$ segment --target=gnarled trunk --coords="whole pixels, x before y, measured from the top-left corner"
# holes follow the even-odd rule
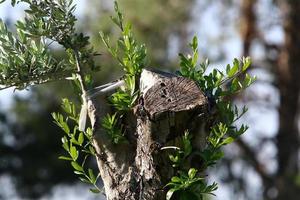
[[[193,131],[194,134],[204,122],[208,102],[204,94],[194,82],[188,79],[182,77],[178,77],[168,73],[158,72],[151,70],[143,70],[140,80],[140,89],[141,95],[136,106],[132,112],[127,113],[122,122],[126,130],[125,134],[127,142],[116,145],[112,144],[110,139],[103,131],[100,123],[103,116],[110,112],[110,108],[106,102],[106,98],[109,93],[105,92],[97,97],[92,98],[89,102],[89,114],[93,128],[94,134],[94,143],[97,153],[97,160],[102,179],[103,179],[106,196],[108,200],[126,199],[127,200],[145,199],[158,200],[165,199],[166,191],[165,185],[174,174],[174,172],[169,161],[167,150],[162,150],[162,147],[174,145],[175,139],[182,136],[185,130]],[[201,149],[205,140],[205,133],[198,131],[193,140],[193,148]]]

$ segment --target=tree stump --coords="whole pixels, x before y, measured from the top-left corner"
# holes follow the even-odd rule
[[[171,164],[168,157],[168,152],[161,147],[174,145],[176,138],[181,137],[187,129],[193,133],[193,148],[201,150],[205,142],[205,131],[201,131],[207,115],[208,101],[204,94],[194,81],[168,73],[152,70],[144,69],[140,78],[140,96],[137,104],[133,111],[127,114],[123,122],[126,128],[125,135],[128,142],[116,145],[113,145],[100,126],[101,119],[110,109],[109,105],[106,101],[106,98],[112,91],[104,93],[90,100],[89,114],[92,123],[94,134],[94,145],[97,152],[97,160],[101,176],[103,180],[106,196],[108,200],[134,200],[138,199],[149,200],[163,200],[166,196],[166,189],[164,187],[174,174]]]

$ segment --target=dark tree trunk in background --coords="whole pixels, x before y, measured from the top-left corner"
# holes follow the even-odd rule
[[[256,0],[243,0],[241,7],[241,20],[240,25],[241,35],[243,42],[243,55],[245,56],[249,56],[250,54],[250,50],[251,44],[253,40],[256,36],[257,31],[256,30],[256,17],[255,10]]]
[[[281,9],[284,15],[284,23],[285,41],[278,64],[278,70],[277,77],[280,93],[280,107],[279,111],[280,117],[279,131],[277,136],[278,156],[278,171],[276,181],[278,192],[278,199],[299,199],[300,195],[300,188],[296,186],[295,179],[299,171],[298,167],[299,133],[298,127],[299,115],[298,117],[299,109],[300,77],[300,1],[296,0],[282,0],[280,3]]]
[[[243,44],[243,49],[242,56],[251,56],[251,46],[255,38],[256,39],[261,39],[260,36],[259,31],[257,27],[257,18],[255,10],[255,6],[257,6],[257,0],[243,0],[241,7],[241,31],[240,31]],[[269,176],[265,170],[264,165],[257,159],[258,155],[255,150],[254,150],[245,142],[240,138],[237,143],[247,157],[247,162],[255,169],[256,173],[260,176],[264,186],[263,191],[263,196],[264,200],[269,199],[268,194],[268,190],[273,186],[273,182],[272,177]],[[246,185],[245,181],[243,184]]]
[[[267,193],[271,188],[275,188],[278,193],[276,199],[299,199],[300,194],[300,190],[299,186],[297,187],[295,179],[299,172],[298,156],[299,146],[299,132],[298,128],[299,114],[299,106],[300,80],[300,0],[280,0],[279,5],[284,17],[283,25],[285,36],[285,40],[278,61],[276,74],[278,87],[280,92],[279,121],[279,129],[276,138],[278,170],[274,175],[267,174],[263,167],[264,163],[260,163],[257,158],[257,153],[241,140],[238,141],[239,146],[247,156],[249,162],[260,176],[263,182],[264,188],[264,199],[274,199]],[[261,39],[257,29],[255,7],[257,0],[243,0],[241,7],[241,35],[243,42],[243,55],[250,55],[251,44],[255,38]]]
[[[193,143],[193,148],[201,150],[202,146],[205,141],[205,136],[202,132],[196,131],[204,122],[208,103],[206,98],[194,81],[184,78],[165,73],[143,70],[140,80],[140,87],[141,95],[139,99],[139,103],[132,113],[128,113],[122,122],[126,130],[126,137],[128,142],[116,145],[112,144],[111,139],[101,130],[100,123],[102,117],[111,111],[105,99],[106,94],[93,99],[89,103],[89,112],[94,132],[94,143],[97,153],[97,160],[101,176],[103,180],[106,196],[108,200],[135,200],[139,199],[148,200],[164,200],[166,197],[166,184],[174,174],[174,172],[168,158],[167,150],[160,149],[166,146],[175,145],[174,139],[182,136],[186,130],[192,131],[194,136],[193,141],[198,141],[198,143]]]
[[[240,32],[243,44],[243,49],[242,56],[251,56],[251,46],[254,40],[260,37],[259,32],[257,28],[257,19],[255,11],[255,7],[257,4],[257,0],[243,0],[241,6],[241,20],[240,25],[241,27]],[[268,199],[267,192],[273,183],[271,177],[269,177],[265,170],[265,169],[258,159],[256,151],[240,138],[237,143],[244,154],[246,155],[248,164],[253,167],[256,172],[261,178],[264,186],[263,191],[263,197],[265,200]],[[246,186],[245,180],[243,180],[243,185]]]

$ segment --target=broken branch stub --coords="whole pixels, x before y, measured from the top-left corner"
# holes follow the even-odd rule
[[[196,139],[197,135],[205,136],[202,126],[205,124],[205,117],[207,116],[208,100],[204,94],[195,82],[186,78],[163,72],[152,70],[143,70],[140,80],[141,92],[140,103],[138,106],[141,114],[140,118],[145,115],[144,120],[150,120],[155,125],[160,124],[161,127],[164,122],[167,129],[165,131],[161,128],[157,131],[156,131],[162,141],[162,145],[178,136],[182,136],[186,130],[193,132],[193,135]],[[203,138],[200,142],[205,142]]]
[[[171,77],[169,78],[161,78],[157,79],[155,84],[143,95],[144,101],[144,107],[149,114],[151,119],[153,119],[157,117],[161,114],[165,112],[177,112],[194,110],[198,108],[204,109],[207,103],[207,100],[203,93],[196,84],[195,82],[183,77]]]
[[[200,150],[205,142],[205,132],[199,131],[205,122],[205,117],[207,113],[208,101],[204,94],[194,81],[168,73],[143,69],[140,79],[140,96],[138,104],[136,105],[134,115],[130,112],[130,117],[123,118],[127,120],[124,124],[133,124],[137,127],[125,131],[128,143],[114,147],[105,140],[104,132],[97,126],[93,126],[95,136],[94,143],[98,158],[97,158],[99,169],[103,179],[106,193],[109,200],[122,199],[135,199],[156,200],[165,199],[166,191],[165,185],[174,174],[174,172],[168,157],[170,150],[163,150],[160,148],[172,145],[176,147],[178,139],[183,136],[185,131],[188,130],[192,133],[193,139],[193,148]],[[99,123],[104,114],[94,115],[97,119],[92,121]],[[194,163],[188,163],[190,167]],[[96,109],[93,114],[97,113]]]
[[[182,136],[186,130],[192,131],[200,127],[201,123],[197,116],[206,113],[208,100],[195,82],[186,78],[170,75],[162,74],[155,71],[144,70],[141,76],[142,96],[140,101],[139,110],[137,118],[137,142],[136,165],[140,175],[139,180],[143,182],[141,190],[144,199],[165,199],[165,192],[163,187],[170,179],[174,174],[168,158],[168,154],[160,149],[167,145],[171,145],[175,144],[175,139]]]

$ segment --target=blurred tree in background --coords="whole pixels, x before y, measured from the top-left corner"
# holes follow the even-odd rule
[[[149,61],[150,59],[152,61],[151,66],[156,66],[171,67],[175,68],[174,63],[174,52],[172,57],[170,47],[175,41],[178,49],[185,49],[190,37],[188,32],[188,28],[191,17],[191,9],[195,1],[184,2],[180,0],[155,0],[150,2],[145,0],[124,0],[120,2],[120,6],[126,10],[126,18],[134,25],[133,27],[139,41],[143,41],[147,44]],[[98,38],[98,33],[101,29],[104,33],[108,34],[117,39],[118,35],[117,27],[113,26],[107,19],[113,14],[113,1],[109,0],[99,0],[101,1],[92,0],[88,2],[88,6],[86,10],[86,19],[87,23],[82,27],[91,31],[92,31],[93,38]],[[102,45],[98,39],[94,39],[97,44]],[[175,52],[175,57],[176,57],[179,52]]]
[[[255,170],[261,179],[263,187],[263,199],[282,199],[286,198],[291,199],[297,199],[300,193],[299,176],[299,130],[298,126],[299,120],[298,114],[299,110],[299,82],[298,77],[300,73],[300,51],[299,47],[300,41],[300,31],[299,33],[300,18],[297,13],[300,11],[300,1],[274,1],[271,7],[274,11],[278,11],[277,15],[283,17],[264,29],[260,27],[261,23],[257,11],[260,1],[245,0],[242,2],[243,30],[240,32],[243,40],[243,48],[244,54],[250,54],[255,42],[260,43],[264,49],[266,57],[262,59],[262,62],[257,62],[257,68],[263,68],[270,65],[269,72],[272,73],[274,78],[271,84],[278,88],[280,95],[280,102],[278,107],[279,117],[277,134],[272,137],[261,137],[257,147],[253,148],[244,141],[240,141],[239,146],[244,153],[246,160]],[[271,142],[274,146],[277,153],[275,158],[277,167],[272,173],[267,168],[268,163],[263,160],[259,159],[261,148]],[[284,36],[282,44],[276,44],[269,40],[267,32],[275,26],[282,26]]]
[[[11,109],[7,110],[7,114],[3,114],[1,119],[0,140],[0,173],[11,175],[21,197],[27,197],[36,198],[46,193],[54,184],[73,182],[75,179],[68,166],[61,162],[57,162],[58,153],[62,151],[59,142],[61,137],[59,128],[51,123],[52,118],[48,113],[60,108],[60,98],[52,93],[59,87],[47,86],[38,90],[32,87],[30,97],[15,96]]]
[[[161,0],[150,1],[140,0],[122,0],[120,3],[130,21],[134,24],[134,30],[140,40],[146,43],[152,63],[148,65],[168,67],[172,69],[177,58],[173,56],[185,50],[184,46],[192,34],[189,30],[195,30],[200,36],[200,44],[202,41],[203,54],[216,60],[224,60],[224,56],[219,57],[214,55],[230,54],[230,50],[240,49],[240,55],[249,55],[253,57],[254,65],[251,73],[258,73],[259,80],[250,92],[246,93],[242,96],[235,97],[237,102],[248,101],[251,113],[243,119],[250,121],[250,128],[254,127],[241,141],[226,148],[227,153],[217,174],[228,186],[231,199],[296,199],[300,196],[299,149],[299,99],[300,81],[298,77],[300,73],[300,2],[296,0],[229,0],[199,1]],[[22,98],[16,96],[9,115],[3,112],[0,116],[1,123],[0,130],[0,174],[10,174],[16,181],[16,186],[23,197],[37,197],[50,190],[50,186],[67,181],[74,181],[74,177],[66,164],[56,160],[61,150],[59,139],[59,131],[54,124],[49,124],[50,117],[49,113],[57,110],[60,96],[65,88],[61,88],[58,83],[38,89],[34,88],[30,90],[30,96]],[[94,41],[99,47],[98,51],[102,54],[103,48],[98,37],[98,31],[102,30],[106,33],[117,36],[115,28],[111,24],[109,18],[112,11],[112,1],[107,0],[95,1],[87,2],[85,17],[80,28],[91,35]],[[99,59],[102,69],[99,73],[99,84],[111,80],[119,75],[116,65],[105,52]],[[268,128],[259,126],[258,121],[263,120],[267,126],[267,119],[261,119],[262,115],[271,110],[278,119],[275,124],[269,123],[275,127],[272,134],[266,134]],[[204,25],[206,20],[214,23],[220,26],[216,30]],[[233,30],[235,40],[240,40],[239,45],[231,44],[232,40],[229,32]],[[284,36],[279,39],[271,39],[278,33]],[[214,12],[215,16],[210,20],[207,14]],[[225,43],[229,43],[230,49],[223,47]],[[224,199],[219,193],[216,199]],[[214,168],[211,173],[216,173]],[[281,99],[278,104],[277,98]],[[252,108],[256,113],[251,112]],[[256,177],[255,181],[250,182]]]

